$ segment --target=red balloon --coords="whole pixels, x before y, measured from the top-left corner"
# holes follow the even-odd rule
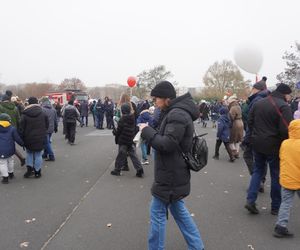
[[[134,87],[136,84],[136,77],[131,76],[129,77],[128,78],[127,83],[129,87]]]

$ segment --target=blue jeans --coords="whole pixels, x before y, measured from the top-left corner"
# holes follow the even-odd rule
[[[147,145],[145,141],[142,141],[140,146],[141,146],[142,155],[142,159],[145,160],[147,160]]]
[[[186,241],[189,250],[203,250],[204,246],[198,229],[185,205],[183,200],[180,200],[167,205],[166,203],[155,197],[153,197],[150,207],[150,229],[148,239],[148,250],[164,250],[165,232],[167,216],[167,209],[169,208]]]
[[[247,199],[248,203],[255,203],[260,185],[261,182],[264,176],[266,163],[270,163],[269,164],[271,179],[271,200],[272,198],[271,207],[272,209],[277,210],[279,209],[281,201],[281,187],[279,183],[279,159],[278,155],[267,155],[260,153],[254,151],[254,163],[253,172],[250,183],[248,191]]]
[[[293,203],[294,194],[297,193],[300,199],[300,190],[291,190],[283,188],[282,189],[282,203],[281,203],[277,221],[275,225],[279,225],[283,227],[287,227],[289,219],[290,211],[291,208]]]
[[[52,149],[51,140],[52,133],[48,133],[50,134],[47,134],[45,142],[44,151],[43,155],[46,157],[49,156],[49,159],[54,159],[55,157],[54,158],[54,153]]]
[[[88,116],[81,116],[81,125],[83,126],[84,125],[88,126]],[[85,124],[84,122],[85,119]]]
[[[32,167],[34,167],[35,170],[38,171],[41,169],[43,160],[42,159],[42,155],[43,151],[35,152],[29,151],[31,150],[26,150],[26,165]]]

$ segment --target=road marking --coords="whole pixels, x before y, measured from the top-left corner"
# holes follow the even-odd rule
[[[111,132],[109,131],[110,132],[104,131],[96,131],[98,130],[91,132],[85,135],[86,136],[113,136]]]
[[[73,209],[70,214],[69,214],[58,228],[43,245],[41,248],[41,250],[45,250],[49,244],[60,232],[67,223],[75,213],[88,196],[94,189],[95,186],[99,183],[102,178],[107,172],[111,170],[114,165],[115,161],[113,161],[92,186],[84,196],[80,199],[78,203]]]

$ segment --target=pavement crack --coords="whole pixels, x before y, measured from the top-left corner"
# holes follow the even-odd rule
[[[106,174],[106,172],[110,170],[113,165],[114,165],[115,161],[113,161],[104,172],[100,175],[98,179],[92,186],[84,196],[79,200],[78,204],[74,207],[70,213],[63,222],[58,228],[49,238],[43,245],[41,248],[41,250],[45,250],[49,244],[58,234],[70,219],[74,214],[83,202],[94,189],[94,188],[98,183],[102,177]]]

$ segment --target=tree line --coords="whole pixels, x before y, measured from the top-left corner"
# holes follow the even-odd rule
[[[222,99],[226,95],[232,95],[234,92],[240,98],[246,99],[251,88],[249,80],[245,80],[244,77],[238,67],[231,60],[224,60],[220,62],[217,61],[208,68],[203,77],[202,81],[203,87],[201,92],[195,96],[198,99]],[[108,96],[115,100],[119,99],[120,94],[127,91],[129,94],[130,90],[125,84],[124,86],[117,84],[109,84],[104,87],[100,86],[88,88],[84,82],[78,78],[74,77],[64,79],[60,84],[50,83],[30,83],[14,85],[10,85],[0,84],[0,92],[4,93],[5,89],[9,89],[23,100],[31,96],[42,97],[46,92],[53,91],[58,91],[68,89],[79,89],[83,91],[87,91],[91,98],[102,98]],[[160,65],[143,71],[137,75],[138,82],[132,90],[132,94],[143,99],[148,98],[151,90],[157,83],[163,80],[170,80],[176,87],[178,83],[172,80],[173,75],[164,65]],[[294,91],[297,91],[296,84],[300,79],[296,79],[300,74],[300,44],[295,41],[295,45],[291,46],[291,51],[286,51],[282,57],[286,64],[284,71],[278,74],[277,77],[278,81],[288,84]]]

